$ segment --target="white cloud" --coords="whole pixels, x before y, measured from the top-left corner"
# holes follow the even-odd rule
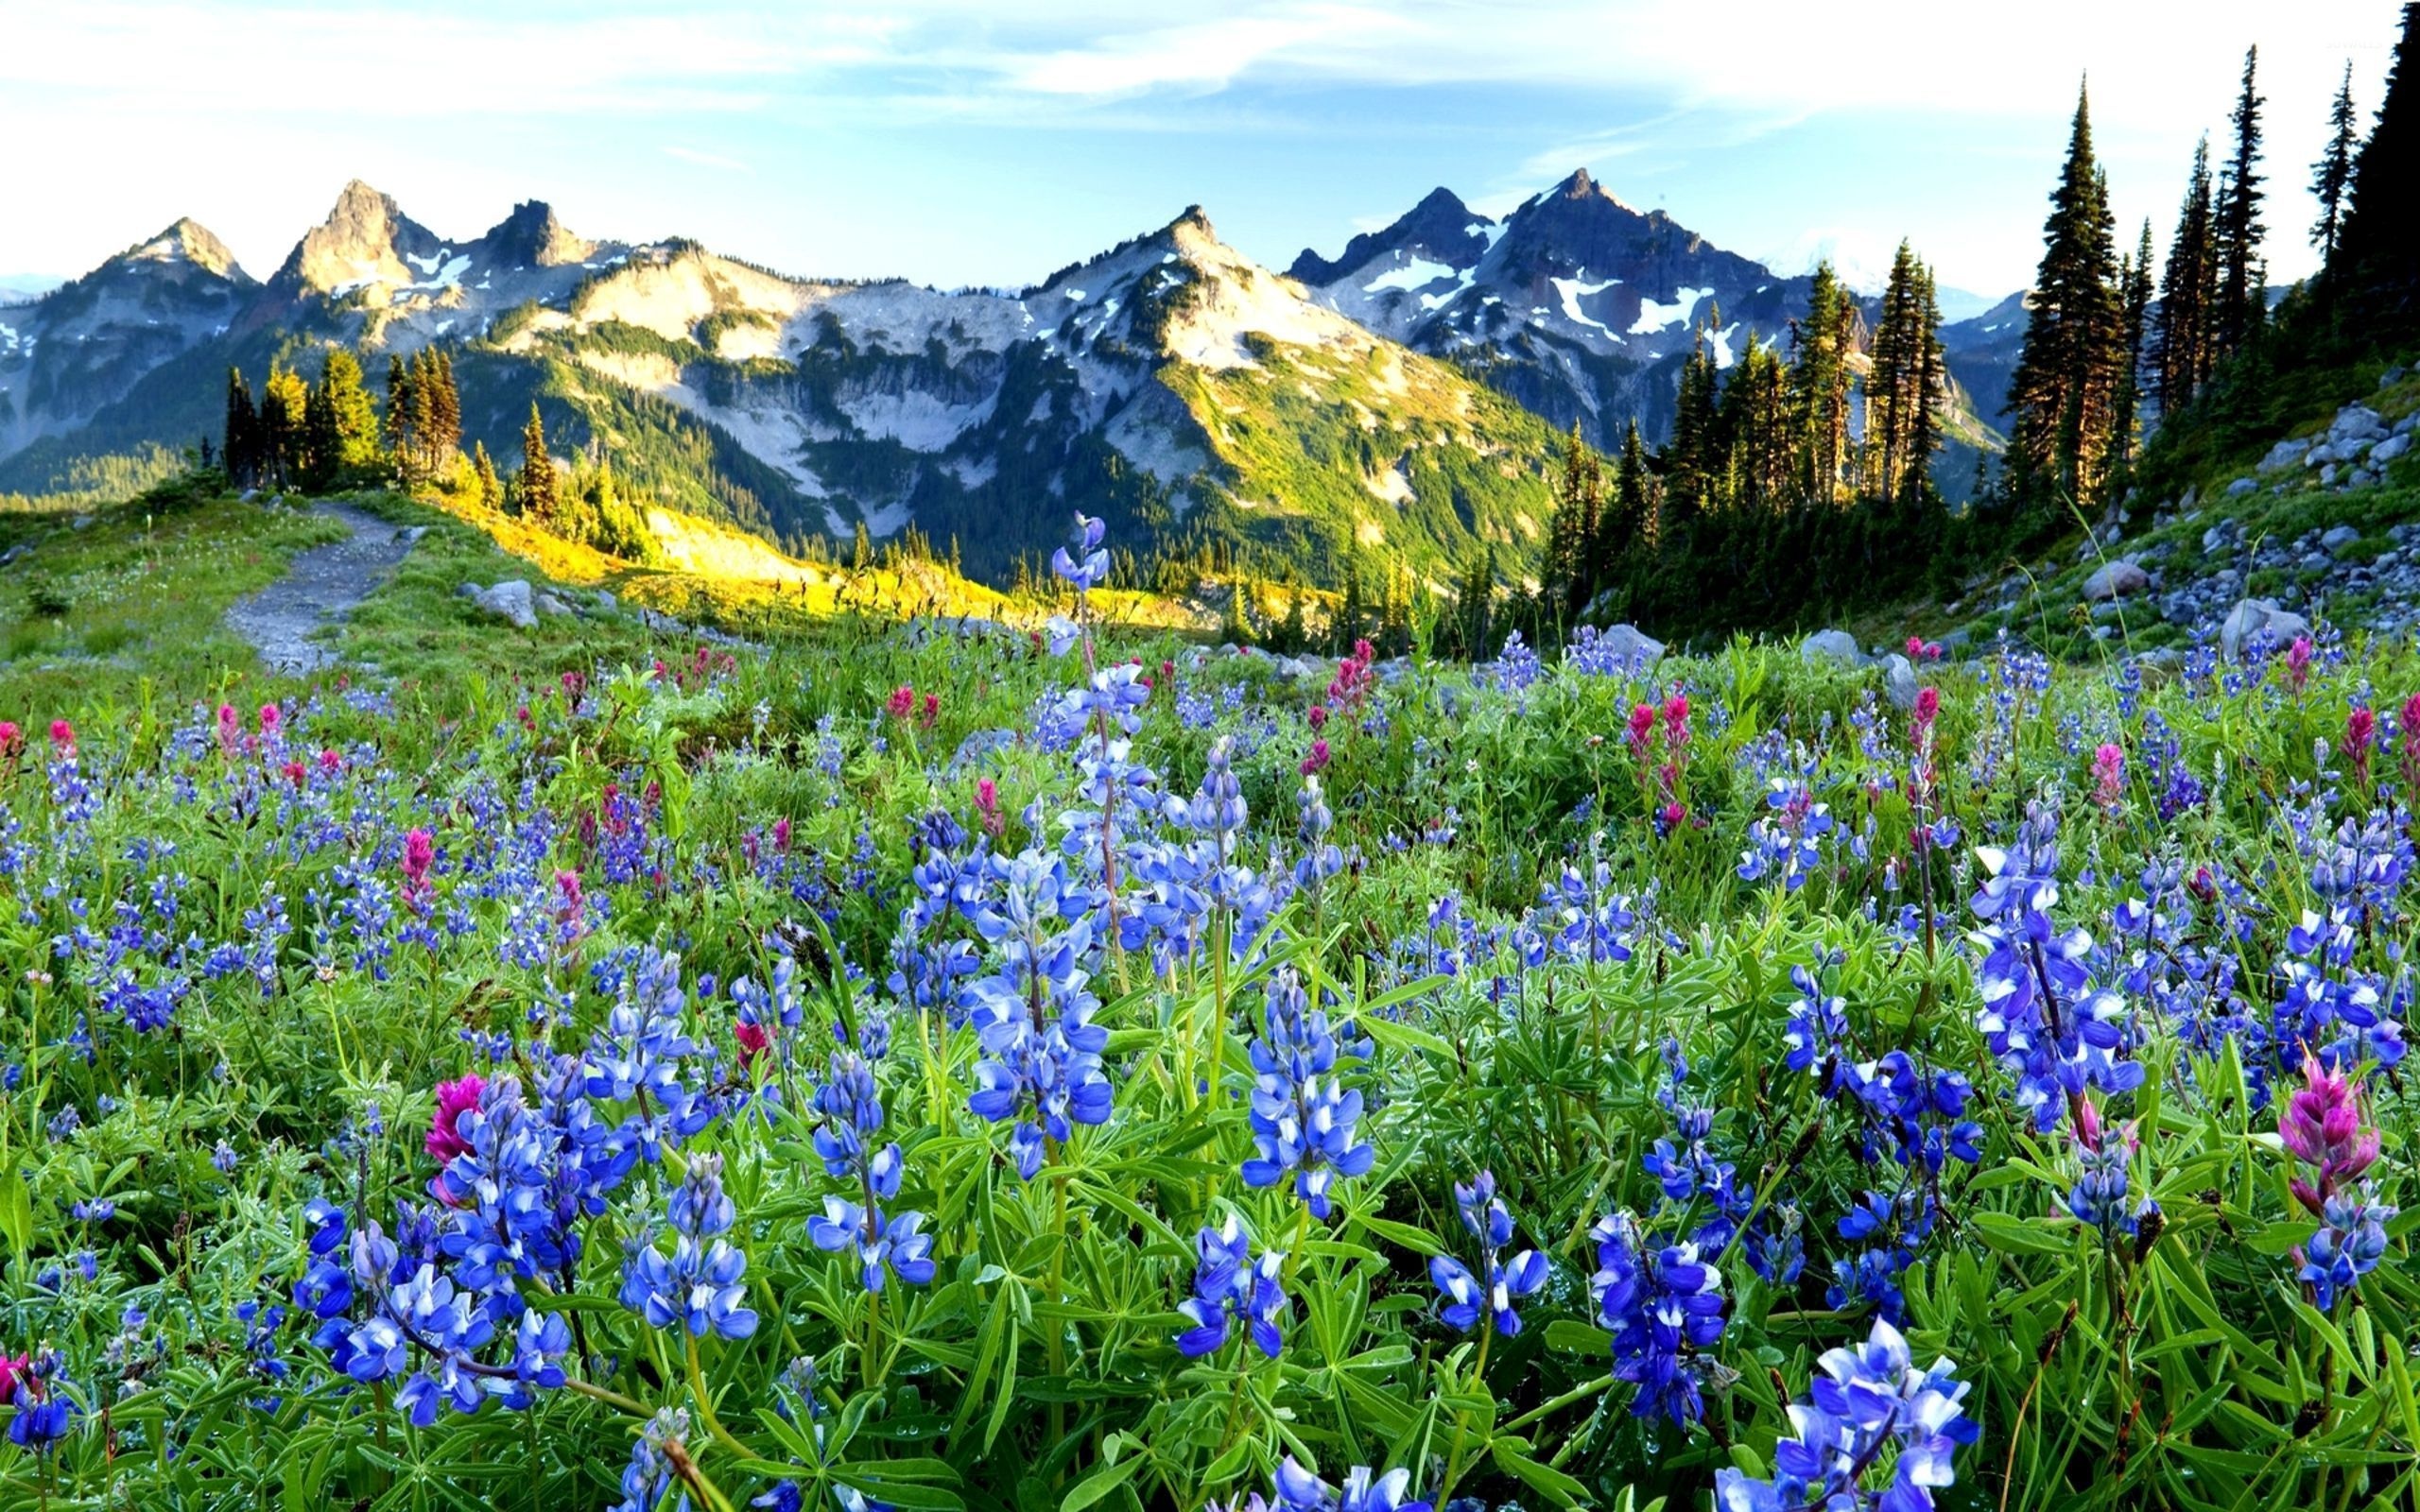
[[[666,145],[661,148],[665,154],[679,160],[700,165],[729,171],[751,173],[754,171],[750,164],[735,158],[675,145]]]

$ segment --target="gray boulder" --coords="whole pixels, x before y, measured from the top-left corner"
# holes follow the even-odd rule
[[[2122,558],[2106,562],[2088,576],[2082,588],[2083,599],[2093,602],[2108,601],[2140,592],[2151,584],[2148,573],[2135,560]]]
[[[2346,407],[2338,414],[2330,427],[2330,437],[2358,441],[2377,439],[2389,434],[2384,421],[2374,410],[2358,404]]]
[[[2254,478],[2246,476],[2238,478],[2228,485],[2225,491],[2229,496],[2239,496],[2246,495],[2256,490],[2257,484]]]
[[[1633,625],[1624,623],[1616,625],[1600,633],[1596,644],[1599,648],[1630,665],[1643,667],[1660,660],[1666,652],[1665,644],[1647,635]]]
[[[522,628],[535,627],[538,617],[536,596],[527,580],[512,579],[484,589],[465,582],[458,591],[482,611],[500,617]]]
[[[552,593],[541,591],[535,594],[535,608],[540,615],[549,617],[576,617],[577,611],[570,604]]]
[[[2229,662],[2238,659],[2245,645],[2256,636],[2265,634],[2273,644],[2282,644],[2310,633],[2310,623],[2302,616],[2285,610],[2270,599],[2245,598],[2236,603],[2221,627],[2221,652]]]
[[[2407,428],[2377,445],[2368,455],[2372,467],[2381,467],[2404,455],[2411,447],[2411,433]]]
[[[2281,471],[2301,465],[2305,455],[2309,449],[2309,443],[2290,438],[2277,442],[2257,465],[2257,471],[2264,472]]]
[[[1920,683],[1913,666],[1905,655],[1893,652],[1884,661],[1884,685],[1886,696],[1895,708],[1905,711],[1913,709],[1920,688]]]
[[[1827,629],[1808,635],[1799,647],[1802,658],[1810,662],[1826,661],[1848,666],[1864,665],[1865,658],[1854,637],[1842,630]]]
[[[2332,556],[2342,557],[2347,549],[2361,539],[2361,532],[2356,528],[2346,524],[2341,524],[2327,530],[2321,538],[2321,547]]]

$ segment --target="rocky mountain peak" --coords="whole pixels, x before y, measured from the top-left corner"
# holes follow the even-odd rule
[[[547,203],[535,199],[517,203],[510,215],[485,234],[483,241],[491,259],[511,266],[535,267],[562,266],[585,261],[595,249],[595,244],[573,234],[560,220]]]
[[[348,181],[326,219],[302,237],[279,271],[278,281],[322,293],[342,294],[367,284],[409,284],[414,277],[403,258],[433,255],[442,244],[433,233],[403,215],[393,198],[357,179]]]
[[[182,217],[161,232],[112,260],[119,266],[160,265],[195,267],[209,275],[245,284],[253,282],[238,266],[232,250],[210,231],[190,217]]]

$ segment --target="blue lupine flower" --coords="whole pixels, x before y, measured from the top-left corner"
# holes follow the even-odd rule
[[[1481,1244],[1484,1281],[1459,1262],[1443,1254],[1430,1259],[1429,1277],[1443,1297],[1441,1317],[1448,1326],[1469,1332],[1484,1315],[1491,1317],[1497,1332],[1507,1337],[1519,1333],[1522,1323],[1512,1304],[1514,1299],[1533,1294],[1544,1285],[1549,1272],[1547,1258],[1534,1249],[1522,1251],[1508,1263],[1499,1258],[1502,1249],[1512,1242],[1514,1230],[1510,1213],[1496,1195],[1493,1172],[1481,1171],[1470,1185],[1456,1184],[1456,1198],[1464,1226]]]
[[[692,1512],[686,1488],[674,1470],[666,1448],[684,1442],[690,1425],[686,1411],[669,1407],[660,1410],[648,1423],[633,1445],[621,1480],[622,1498],[608,1512]]]
[[[2092,936],[2084,929],[2059,931],[2050,915],[2058,901],[2055,810],[2036,804],[2010,847],[1978,849],[1989,875],[1970,905],[1985,925],[1977,937],[1988,952],[1976,972],[1981,1005],[1975,1020],[1994,1056],[2016,1076],[2015,1103],[2044,1133],[2056,1126],[2070,1102],[2091,1087],[2110,1095],[2130,1091],[2143,1080],[2143,1066],[2129,1056],[2135,1034],[2122,994],[2095,978]]]
[[[1399,1469],[1379,1474],[1363,1466],[1349,1469],[1341,1488],[1331,1487],[1288,1453],[1272,1473],[1271,1500],[1255,1492],[1225,1510],[1211,1503],[1208,1512],[1432,1512],[1430,1502],[1408,1499],[1409,1470]]]
[[[1759,817],[1750,829],[1750,848],[1743,852],[1736,872],[1742,881],[1756,882],[1774,875],[1782,883],[1785,891],[1796,891],[1821,862],[1823,840],[1835,828],[1826,804],[1815,801],[1810,788],[1804,782],[1775,776],[1765,799],[1771,814]]]
[[[1789,977],[1799,995],[1790,1007],[1784,1040],[1788,1047],[1784,1061],[1790,1070],[1804,1073],[1815,1069],[1821,1059],[1844,1043],[1848,1032],[1844,999],[1824,993],[1814,969],[1803,964],[1791,966]]]
[[[1373,1048],[1367,1040],[1337,1038],[1322,1010],[1310,1006],[1296,971],[1289,965],[1275,970],[1267,988],[1264,1034],[1253,1041],[1250,1053],[1255,1077],[1249,1113],[1256,1154],[1242,1163],[1241,1177],[1253,1189],[1272,1186],[1293,1172],[1296,1195],[1322,1221],[1332,1214],[1331,1190],[1336,1177],[1364,1176],[1374,1163],[1374,1148],[1356,1138],[1364,1100],[1358,1089],[1346,1090],[1335,1070],[1340,1054],[1367,1058]]]
[[[44,1383],[39,1396],[32,1382],[19,1384],[14,1397],[14,1416],[8,1430],[10,1442],[34,1453],[47,1455],[69,1432],[78,1412],[77,1405],[55,1378]]]
[[[2364,1183],[2357,1193],[2350,1190],[2334,1193],[2325,1201],[2322,1225],[2299,1253],[2298,1278],[2312,1289],[2313,1304],[2324,1313],[2331,1310],[2339,1294],[2355,1290],[2360,1278],[2376,1268],[2387,1247],[2386,1225],[2397,1216],[2398,1209],[2377,1201],[2375,1183]]]
[[[1029,850],[1003,868],[1002,897],[972,917],[978,931],[1001,952],[1001,967],[965,989],[985,1057],[976,1067],[977,1091],[969,1097],[969,1109],[993,1122],[1016,1120],[1010,1148],[1020,1176],[1030,1181],[1043,1164],[1046,1142],[1065,1143],[1076,1125],[1105,1124],[1113,1108],[1113,1091],[1100,1067],[1107,1031],[1089,1022],[1098,1001],[1088,989],[1089,973],[1079,965],[1093,947],[1092,893],[1070,881],[1063,860]]]
[[[933,1238],[920,1231],[925,1216],[917,1211],[886,1215],[879,1209],[851,1202],[834,1194],[824,1198],[825,1217],[810,1222],[810,1237],[819,1248],[831,1252],[853,1250],[861,1266],[860,1280],[870,1293],[881,1292],[886,1268],[904,1283],[919,1285],[931,1281],[937,1268],[930,1257]]]
[[[1610,865],[1599,859],[1585,871],[1566,865],[1558,882],[1544,888],[1541,902],[1556,925],[1550,937],[1556,953],[1587,966],[1629,960],[1632,954],[1630,931],[1637,917],[1630,898],[1614,892]]]
[[[1762,1481],[1728,1467],[1716,1470],[1717,1512],[1931,1512],[1934,1490],[1955,1484],[1954,1451],[1978,1439],[1980,1428],[1960,1406],[1969,1387],[1953,1377],[1951,1362],[1940,1359],[1929,1371],[1913,1368],[1906,1342],[1890,1322],[1876,1321],[1866,1346],[1828,1350],[1818,1363],[1824,1374],[1813,1383],[1807,1400],[1789,1408],[1794,1435],[1775,1445],[1773,1478]],[[1884,1447],[1896,1445],[1887,1486],[1870,1487],[1865,1484],[1881,1461]]]
[[[1280,1321],[1290,1314],[1292,1303],[1282,1288],[1284,1252],[1270,1250],[1253,1258],[1249,1239],[1236,1216],[1230,1212],[1219,1228],[1203,1228],[1197,1236],[1198,1264],[1191,1296],[1177,1310],[1194,1324],[1177,1338],[1178,1350],[1190,1359],[1213,1353],[1225,1345],[1234,1324],[1241,1321],[1253,1342],[1270,1358],[1277,1358],[1284,1345]]]
[[[1074,586],[1080,596],[1107,577],[1110,564],[1107,552],[1101,548],[1105,531],[1103,520],[1083,515],[1080,510],[1076,515],[1074,541],[1080,561],[1063,546],[1054,552],[1051,564],[1055,574]]]
[[[721,1186],[722,1158],[717,1154],[699,1153],[689,1156],[688,1173],[669,1200],[669,1222],[678,1237],[669,1260],[649,1241],[633,1246],[627,1263],[621,1299],[658,1329],[678,1322],[694,1337],[713,1332],[733,1340],[751,1336],[758,1324],[756,1313],[741,1305],[745,1298],[746,1254],[720,1237],[735,1221],[735,1207]]]
[[[1600,1321],[1611,1332],[1616,1377],[1637,1387],[1631,1410],[1639,1418],[1660,1416],[1684,1426],[1703,1417],[1702,1353],[1719,1341],[1725,1325],[1720,1273],[1692,1242],[1666,1244],[1648,1241],[1633,1215],[1623,1211],[1601,1220],[1590,1232],[1598,1245],[1599,1268],[1590,1282]]]

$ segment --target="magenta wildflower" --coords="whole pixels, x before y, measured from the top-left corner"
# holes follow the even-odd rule
[[[2365,1127],[2360,1096],[2349,1074],[2328,1069],[2316,1057],[2307,1054],[2304,1064],[2305,1086],[2293,1091],[2279,1118],[2278,1132],[2289,1153],[2313,1169],[2315,1182],[2297,1176],[2290,1182],[2294,1197],[2314,1215],[2323,1214],[2328,1197],[2367,1171],[2378,1158],[2381,1141],[2376,1127]]]

